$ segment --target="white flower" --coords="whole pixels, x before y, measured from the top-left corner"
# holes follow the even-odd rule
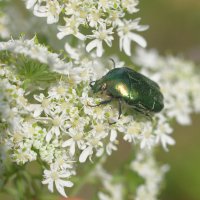
[[[58,1],[56,0],[47,0],[45,5],[36,4],[34,7],[34,15],[38,16],[39,17],[47,17],[47,24],[50,24],[58,22],[59,18],[59,15],[62,9],[62,7],[60,6]],[[28,2],[27,6],[31,7],[34,3],[34,1],[30,1],[32,2]]]
[[[102,192],[99,192],[98,194],[99,200],[121,200],[123,199],[122,195],[123,197],[123,188],[121,184],[113,184],[110,180],[109,182],[105,181],[104,185],[105,189],[109,192],[109,195]]]
[[[80,32],[78,26],[79,28],[79,26],[82,22],[77,18],[73,15],[69,18],[65,18],[66,23],[65,26],[59,26],[58,29],[60,31],[57,35],[58,38],[60,39],[64,38],[64,37],[72,34],[73,35],[81,40],[84,40],[85,38],[85,36],[81,33]]]
[[[55,145],[51,143],[45,143],[40,147],[39,152],[39,153],[41,160],[42,160],[50,164],[51,163],[52,163],[54,159],[56,146],[59,144],[57,144]]]
[[[103,53],[104,49],[103,48],[103,41],[105,41],[107,45],[111,47],[112,45],[112,40],[114,39],[112,35],[113,33],[113,28],[106,29],[106,25],[105,23],[101,23],[99,26],[98,32],[97,30],[93,30],[93,35],[89,35],[88,38],[93,39],[95,39],[94,40],[88,43],[86,47],[86,51],[89,52],[93,49],[96,48],[96,53],[98,57],[101,57]]]
[[[103,14],[104,13],[100,12],[101,11],[95,8],[93,9],[92,9],[90,13],[88,15],[88,21],[90,26],[93,27],[97,27],[98,23],[103,23],[104,20],[101,18]]]
[[[189,98],[185,93],[181,93],[180,94],[181,90],[177,90],[175,86],[174,86],[173,90],[177,92],[178,91],[176,98],[171,98],[171,100],[166,106],[167,111],[167,115],[171,118],[173,118],[174,117],[177,121],[179,123],[182,125],[187,125],[191,124],[191,119],[190,115],[192,112],[192,110]]]
[[[101,30],[96,30],[100,24],[106,24],[103,26],[108,27],[111,32],[119,32],[118,30],[120,23],[120,21],[126,18],[128,14],[132,14],[140,10],[136,7],[140,1],[136,0],[101,0],[97,1],[91,0],[85,0],[81,1],[77,0],[69,0],[65,1],[59,0],[25,0],[26,5],[27,9],[34,7],[33,11],[36,16],[41,17],[47,17],[47,24],[58,23],[58,28],[59,32],[56,36],[61,39],[68,35],[73,35],[80,40],[84,40],[85,38],[94,39],[87,48],[90,52],[93,48],[97,48],[97,56],[100,57],[103,53],[103,48],[102,43],[103,39],[111,48],[111,44],[112,36],[106,41],[103,35],[107,33],[101,33],[101,36],[95,35],[95,33],[101,32]],[[132,38],[129,40],[133,40],[139,43],[144,45],[144,39],[140,36],[136,34],[131,34]],[[93,38],[88,34],[92,27],[94,35]],[[61,23],[65,20],[66,24],[64,27]],[[110,35],[115,33],[108,33]],[[59,16],[62,18],[59,20]],[[128,44],[125,39],[125,43]],[[61,11],[63,13],[60,15]]]
[[[24,146],[20,148],[15,150],[14,154],[11,156],[16,163],[19,164],[25,164],[26,162],[30,162],[34,160],[36,160],[37,156],[36,152],[32,151],[30,146],[25,144],[24,145]]]
[[[127,9],[127,11],[131,14],[139,11],[139,9],[135,7],[138,5],[139,1],[137,0],[122,0],[121,3],[122,3],[122,7],[125,9]]]
[[[147,122],[144,127],[142,131],[142,134],[140,136],[140,141],[141,139],[140,145],[141,149],[147,148],[150,149],[155,145],[155,135],[153,135],[153,128],[151,123],[149,122]]]
[[[131,142],[135,142],[136,144],[136,142],[140,137],[141,132],[142,134],[143,127],[143,123],[134,121],[131,121],[127,126],[124,134],[125,134],[123,138],[126,141]]]
[[[69,1],[64,3],[66,3],[65,12],[65,13],[67,16],[71,15],[69,16],[73,15],[78,16],[80,15],[80,11],[81,7],[84,7],[83,3],[84,5],[83,1],[75,0],[67,0]]]
[[[98,9],[100,10],[101,7],[104,12],[109,9],[110,9],[110,8],[112,5],[112,1],[104,0],[99,0],[98,3]]]
[[[117,27],[120,23],[121,22],[120,18],[124,17],[125,14],[121,11],[122,12],[114,10],[110,10],[108,19],[106,20],[107,22],[108,23],[112,25],[114,26],[112,27]]]
[[[69,170],[59,169],[57,165],[55,164],[51,164],[50,166],[50,170],[44,170],[44,180],[41,182],[44,184],[48,184],[48,189],[52,192],[53,192],[54,182],[57,190],[62,196],[67,197],[66,193],[65,192],[64,187],[72,187],[73,185],[74,184],[70,181],[65,179],[68,178],[72,175],[71,174]]]
[[[28,110],[33,112],[33,117],[37,118],[37,117],[41,115],[42,112],[46,113],[44,114],[49,114],[53,104],[50,99],[45,97],[43,93],[38,94],[40,95],[34,95],[35,100],[36,100],[42,104],[31,104],[28,106]]]
[[[102,167],[103,166],[99,164],[96,168],[93,176],[99,177],[101,181],[105,191],[107,192],[103,193],[105,192],[98,192],[98,194],[99,200],[122,200],[123,198],[123,193],[124,189],[122,183],[115,183],[115,181],[113,181],[114,177],[112,177],[112,175],[106,172]]]
[[[147,29],[149,27],[147,26],[142,26],[138,24],[140,20],[139,17],[138,19],[132,20],[127,20],[121,21],[117,30],[120,38],[120,48],[121,52],[123,49],[125,53],[129,56],[131,56],[131,41],[134,41],[140,45],[140,46],[145,47],[147,46],[145,39],[141,36],[137,34],[132,32],[133,31],[143,31]]]
[[[46,120],[50,121],[52,126],[50,128],[47,133],[46,137],[46,141],[49,142],[52,138],[54,134],[57,138],[59,136],[61,132],[66,132],[66,128],[67,129],[69,125],[66,124],[66,122],[69,118],[69,117],[65,112],[59,113],[57,113],[51,112],[48,117],[44,118],[44,120]]]
[[[144,180],[144,183],[138,187],[137,186],[136,194],[134,198],[134,199],[138,200],[142,200],[147,199],[153,200],[157,199],[161,185],[162,180],[164,175],[169,169],[168,165],[158,166],[153,155],[153,151],[149,150],[144,151],[144,150],[138,152],[136,158],[131,164],[131,169],[138,173]]]
[[[71,138],[65,141],[62,145],[62,147],[69,147],[69,152],[71,156],[74,156],[75,152],[76,145],[77,145],[79,149],[83,149],[85,148],[85,144],[83,130],[84,127],[83,126],[79,126],[74,128],[69,128],[69,129],[67,133]]]
[[[53,86],[49,88],[48,95],[49,95],[48,97],[52,99],[60,99],[65,97],[68,91],[68,87],[66,86],[66,82],[61,81],[59,82],[58,83],[58,84]]]
[[[92,155],[93,155],[95,149],[96,151],[96,156],[99,157],[103,154],[103,144],[101,140],[101,135],[99,135],[93,136],[91,133],[87,139],[86,147],[81,153],[79,157],[79,162],[83,163],[84,162],[86,161],[89,156],[90,160]]]
[[[163,147],[167,152],[168,150],[167,145],[173,145],[175,144],[175,140],[169,135],[171,134],[173,130],[170,126],[164,119],[160,118],[157,125],[156,130],[154,132],[156,135],[156,143],[161,143]]]

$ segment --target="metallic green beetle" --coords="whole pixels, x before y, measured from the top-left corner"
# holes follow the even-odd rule
[[[104,76],[100,79],[95,81],[90,82],[90,86],[92,89],[93,93],[101,92],[106,94],[110,99],[103,101],[98,104],[93,106],[98,106],[102,104],[106,104],[110,102],[114,99],[117,99],[119,103],[119,119],[122,112],[121,105],[122,100],[127,104],[132,107],[139,112],[147,116],[151,116],[152,113],[156,113],[161,111],[164,107],[164,98],[157,83],[151,80],[147,77],[131,69],[126,67],[120,68],[115,68],[111,70]]]

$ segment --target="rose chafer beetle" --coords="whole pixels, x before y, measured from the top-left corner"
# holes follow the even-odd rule
[[[92,106],[97,106],[111,102],[113,99],[117,99],[119,104],[119,115],[118,120],[122,112],[121,103],[124,102],[130,106],[137,111],[147,116],[151,116],[154,113],[160,112],[164,107],[164,102],[163,104],[164,98],[162,93],[161,93],[159,85],[155,82],[151,80],[147,77],[137,72],[132,69],[125,67],[120,68],[115,68],[109,71],[108,73],[98,80],[90,82],[90,86],[94,94],[99,92],[104,93],[110,98],[107,100],[105,100],[96,105]]]

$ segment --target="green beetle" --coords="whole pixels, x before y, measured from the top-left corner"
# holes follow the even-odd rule
[[[92,89],[93,93],[101,92],[106,94],[110,99],[103,101],[98,104],[92,106],[97,106],[111,102],[113,99],[117,99],[119,103],[119,119],[122,112],[121,105],[122,100],[127,104],[132,107],[137,111],[147,116],[151,116],[152,113],[156,113],[161,111],[164,107],[164,98],[162,93],[161,93],[159,85],[155,82],[151,80],[147,77],[137,72],[132,69],[125,67],[120,68],[115,68],[111,70],[104,76],[100,79],[95,81],[90,82],[90,86]]]

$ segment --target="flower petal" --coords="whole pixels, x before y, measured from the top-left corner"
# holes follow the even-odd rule
[[[146,40],[141,36],[135,33],[131,33],[133,32],[129,33],[129,38],[134,41],[142,47],[145,48],[147,45]]]
[[[86,47],[86,51],[89,52],[94,48],[97,47],[98,40],[96,39],[94,40],[89,43],[88,44]]]
[[[96,52],[98,57],[101,57],[103,53],[104,49],[103,48],[102,41],[98,41],[97,50]]]
[[[124,52],[129,56],[131,56],[131,42],[129,38],[128,37],[124,37],[123,46]]]
[[[92,151],[92,147],[88,146],[90,147],[88,147],[82,151],[82,152],[79,158],[79,162],[83,163],[84,162],[85,162],[88,157],[91,153]]]
[[[67,197],[66,192],[65,194],[64,186],[59,183],[59,181],[55,181],[56,188],[57,190],[62,196]]]

